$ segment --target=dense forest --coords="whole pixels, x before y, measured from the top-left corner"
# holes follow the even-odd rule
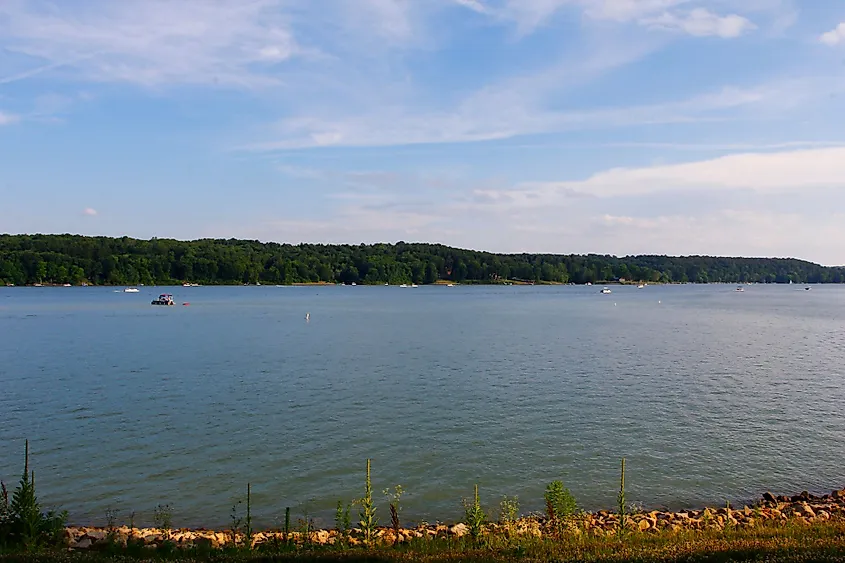
[[[191,241],[164,239],[141,240],[129,238],[88,237],[73,235],[0,235],[0,284],[79,284],[106,285],[199,283],[204,284],[238,284],[245,283],[288,284],[312,282],[374,284],[431,283],[441,280],[464,283],[502,283],[508,280],[544,283],[598,283],[622,280],[671,283],[748,282],[775,283],[842,283],[845,279],[845,268],[823,266],[795,259],[709,257],[705,256],[672,257],[651,255],[620,257],[597,255],[501,254],[457,249],[441,245],[408,243],[361,245],[333,245],[260,243],[256,241],[207,239]]]

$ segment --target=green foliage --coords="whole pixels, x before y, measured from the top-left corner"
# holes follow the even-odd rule
[[[465,515],[464,522],[468,528],[471,536],[475,541],[481,536],[484,530],[487,519],[486,514],[481,506],[479,497],[478,486],[476,483],[475,487],[474,500],[464,499],[463,503]]]
[[[18,486],[10,499],[5,484],[0,484],[0,542],[0,546],[23,548],[28,551],[42,547],[59,545],[62,540],[62,531],[68,516],[65,512],[57,513],[53,511],[43,512],[36,496],[34,471],[29,470],[29,448],[27,439],[25,446],[25,467]]]
[[[376,510],[372,497],[371,472],[371,460],[367,458],[366,467],[365,496],[358,501],[361,507],[359,514],[360,520],[359,524],[364,536],[364,543],[368,546],[372,546],[377,526],[378,526],[378,520],[375,514]]]
[[[577,509],[577,503],[575,498],[559,479],[550,483],[547,487],[544,496],[547,514],[550,523],[554,528],[558,536],[561,537]]]
[[[372,284],[433,283],[439,280],[480,283],[500,283],[508,279],[529,282],[579,283],[612,281],[619,279],[648,282],[677,282],[842,283],[845,279],[845,268],[833,268],[793,259],[643,256],[571,255],[530,254],[506,255],[464,250],[431,244],[319,245],[311,244],[293,245],[240,240],[207,239],[191,241],[164,239],[141,240],[129,238],[86,237],[73,235],[0,235],[0,284],[65,283],[89,283],[97,285],[170,284],[186,281],[207,284],[271,283],[282,284],[315,282]]]

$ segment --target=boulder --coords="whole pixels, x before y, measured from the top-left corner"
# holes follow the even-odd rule
[[[449,528],[449,533],[459,538],[467,534],[469,530],[465,524],[460,523],[456,525]]]
[[[646,531],[650,529],[651,528],[651,524],[648,519],[643,519],[639,521],[637,525],[640,531]]]
[[[72,544],[70,548],[77,549],[88,549],[93,545],[93,541],[87,537],[83,537],[82,539]]]
[[[778,501],[777,497],[770,492],[765,492],[762,496],[762,497],[765,502],[772,503],[777,503]]]

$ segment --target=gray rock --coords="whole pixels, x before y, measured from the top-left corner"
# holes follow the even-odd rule
[[[89,538],[85,537],[70,546],[74,549],[87,549],[93,545],[93,541]]]

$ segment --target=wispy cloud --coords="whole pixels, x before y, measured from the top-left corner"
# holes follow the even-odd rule
[[[665,12],[659,16],[642,20],[644,23],[652,27],[680,31],[695,36],[718,36],[724,38],[730,38],[737,37],[748,31],[755,29],[757,26],[744,17],[735,14],[720,16],[702,8],[697,8],[686,14],[682,14]]]
[[[749,3],[733,0],[566,0],[453,0],[459,4],[479,13],[488,15],[502,22],[513,23],[520,35],[527,35],[550,23],[556,15],[566,9],[581,11],[588,19],[621,23],[633,23],[655,29],[663,29],[682,32],[695,36],[717,36],[725,38],[737,37],[743,33],[755,29],[756,25],[741,13],[745,12],[763,12],[781,17],[784,11],[783,2],[776,0]],[[713,10],[717,8],[736,10],[740,13],[718,13]]]
[[[74,69],[74,74],[67,73],[64,77],[100,81],[122,81],[151,86],[170,82],[216,84],[240,86],[265,84],[273,80],[254,70],[285,61],[302,52],[291,33],[289,18],[278,10],[279,2],[268,0],[250,0],[242,2],[214,2],[203,0],[168,1],[164,0],[127,0],[119,2],[96,1],[86,5],[55,4],[37,0],[10,0],[0,4],[0,33],[3,45],[9,52],[28,57],[36,66],[30,70],[0,79],[7,82],[66,67]]]
[[[20,118],[18,115],[6,113],[0,111],[0,126],[8,125],[19,122]]]
[[[821,35],[819,39],[824,44],[831,46],[835,46],[845,42],[845,22],[839,24],[836,28]]]
[[[83,214],[87,216],[96,216],[98,215],[98,211],[96,209],[89,207],[88,207],[83,210]]]

